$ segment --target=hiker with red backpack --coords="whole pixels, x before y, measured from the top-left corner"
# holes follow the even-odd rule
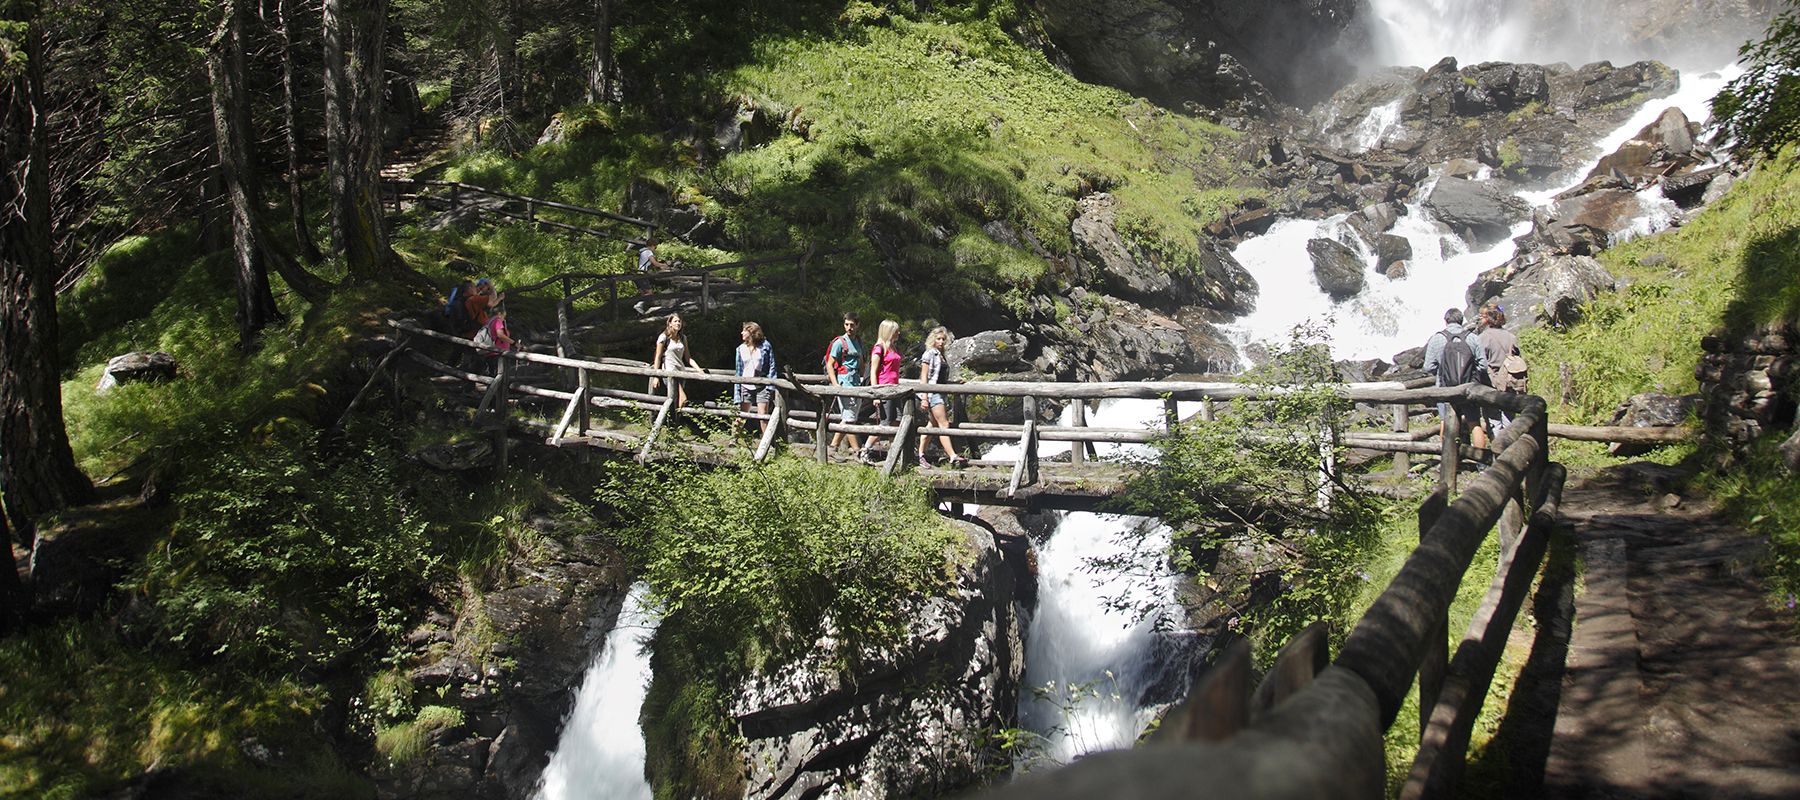
[[[843,335],[834,338],[828,348],[824,361],[825,372],[829,382],[835,386],[854,387],[867,385],[864,345],[856,337],[858,330],[858,315],[853,310],[843,314]],[[840,422],[847,425],[856,424],[863,406],[861,397],[838,396],[837,401],[840,413]],[[827,446],[833,453],[845,439],[863,463],[872,463],[872,455],[861,446],[860,436],[838,431]],[[821,413],[829,413],[828,409],[821,409]]]
[[[1477,337],[1464,326],[1464,315],[1460,309],[1450,308],[1444,314],[1446,328],[1432,335],[1426,345],[1423,369],[1437,377],[1436,385],[1442,387],[1458,386],[1470,383],[1486,384],[1489,371],[1485,349]],[[1440,418],[1446,419],[1453,410],[1462,422],[1462,428],[1470,433],[1472,445],[1478,449],[1486,449],[1487,439],[1481,424],[1482,417],[1478,406],[1470,402],[1439,403]]]

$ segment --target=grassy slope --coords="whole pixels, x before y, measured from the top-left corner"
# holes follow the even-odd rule
[[[982,224],[998,221],[1037,238],[1052,255],[1069,252],[1069,218],[1078,194],[1105,189],[1121,197],[1120,229],[1177,270],[1196,253],[1200,228],[1241,192],[1222,188],[1240,162],[1238,134],[1204,121],[1160,109],[1111,89],[1080,84],[1008,38],[992,21],[917,21],[866,8],[866,15],[841,21],[835,34],[763,40],[745,63],[719,76],[711,109],[750,108],[749,149],[722,157],[664,137],[664,125],[630,112],[582,105],[563,112],[567,141],[539,146],[515,158],[489,152],[451,160],[444,177],[604,209],[620,209],[633,179],[650,178],[670,188],[678,202],[698,203],[724,230],[717,248],[669,242],[659,252],[690,264],[719,263],[737,256],[796,251],[809,242],[860,249],[815,263],[808,278],[831,288],[829,305],[769,297],[731,313],[760,320],[776,343],[829,339],[833,313],[841,308],[902,320],[910,329],[945,311],[947,304],[982,305],[987,297],[1018,310],[1027,291],[1047,276],[1048,264],[1024,248],[1001,245],[982,232]],[[501,229],[468,234],[411,232],[405,247],[427,266],[460,254],[516,285],[570,269],[624,272],[629,261],[621,244],[565,241]],[[885,267],[863,231],[872,224],[898,245],[897,264]],[[710,116],[692,120],[701,132],[713,130]]]

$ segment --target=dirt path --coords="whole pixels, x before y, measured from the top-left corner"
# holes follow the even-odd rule
[[[1571,486],[1562,503],[1563,527],[1586,566],[1574,583],[1574,619],[1539,796],[1568,798],[1800,798],[1800,641],[1794,636],[1794,612],[1769,610],[1753,565],[1765,541],[1725,522],[1708,503],[1672,493],[1683,477],[1670,468],[1634,463]],[[1515,784],[1514,796],[1530,796],[1523,786]]]

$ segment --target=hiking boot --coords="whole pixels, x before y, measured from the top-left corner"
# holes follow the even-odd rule
[[[965,469],[969,464],[969,458],[958,455],[951,458],[947,465],[954,469]]]
[[[871,450],[865,449],[860,449],[857,456],[859,462],[865,465],[875,466],[881,463],[875,457]]]
[[[931,468],[934,466],[927,456],[920,454],[917,459],[918,465],[921,468]]]

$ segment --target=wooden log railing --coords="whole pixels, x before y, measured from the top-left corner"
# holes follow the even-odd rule
[[[1451,502],[1448,486],[1440,486],[1420,508],[1421,541],[1394,579],[1353,628],[1335,661],[1326,664],[1323,626],[1316,623],[1284,647],[1258,689],[1251,693],[1249,647],[1228,647],[1160,727],[1154,741],[1133,749],[1090,754],[1065,769],[1021,779],[989,796],[1001,800],[1188,797],[1375,800],[1387,796],[1383,732],[1394,722],[1416,678],[1420,688],[1421,743],[1400,796],[1406,800],[1452,797],[1472,728],[1517,612],[1531,586],[1559,506],[1564,478],[1562,466],[1549,462],[1547,412],[1541,398],[1497,393],[1487,387],[1467,386],[1454,390],[1469,402],[1513,413],[1514,422],[1496,437],[1494,463]],[[1451,657],[1447,642],[1448,611],[1475,553],[1490,531],[1497,532],[1502,556],[1482,602]],[[1439,394],[1420,390],[1421,399]]]
[[[383,183],[393,186],[391,194],[397,212],[403,210],[402,204],[409,200],[417,204],[442,202],[451,211],[463,205],[465,196],[488,196],[507,202],[498,208],[480,209],[476,213],[487,213],[536,225],[642,245],[655,230],[660,227],[657,223],[611,212],[527,196],[460,182],[390,177],[383,177]],[[642,235],[635,237],[608,231],[579,226],[539,217],[538,213],[542,208],[589,216],[642,229]],[[429,195],[421,191],[424,186],[443,190],[441,194]],[[519,205],[519,210],[511,209],[511,205]]]

